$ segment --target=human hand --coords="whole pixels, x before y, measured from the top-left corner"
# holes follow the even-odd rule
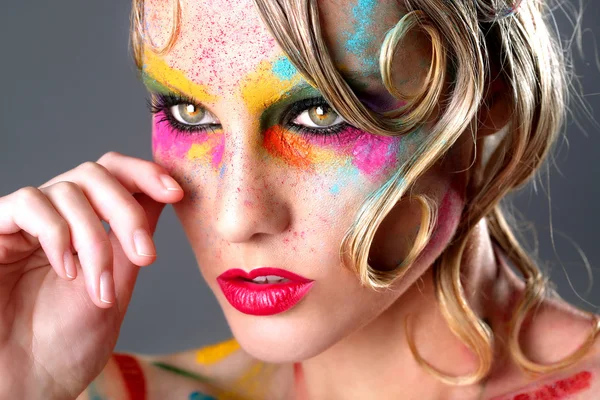
[[[112,353],[133,291],[139,268],[150,264],[157,258],[152,236],[165,203],[175,203],[183,198],[183,190],[167,173],[164,168],[152,162],[108,152],[96,162],[86,162],[38,187],[26,187],[0,198],[0,398],[29,399],[39,398],[56,399],[76,398],[102,370]],[[106,221],[111,227],[107,233],[101,222]]]

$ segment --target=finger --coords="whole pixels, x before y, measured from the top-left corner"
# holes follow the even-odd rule
[[[38,239],[26,233],[22,229],[18,232],[6,235],[0,235],[0,264],[11,264],[22,260],[28,257],[37,250],[40,246]]]
[[[15,261],[13,251],[25,251],[25,244],[14,239],[21,230],[36,238],[47,257],[50,264],[58,275],[66,279],[70,279],[66,274],[64,259],[66,253],[70,253],[70,232],[68,224],[57,211],[49,200],[39,189],[32,187],[25,187],[7,196],[0,198],[0,236],[0,250],[0,264],[7,264]],[[38,248],[35,243],[31,243],[32,249]],[[26,239],[21,235],[22,240]]]
[[[73,181],[73,177],[89,167],[94,168],[93,164],[99,164],[105,167],[121,184],[130,194],[139,193],[143,193],[157,201],[165,203],[174,203],[180,201],[184,195],[183,190],[179,184],[171,177],[165,168],[153,162],[123,155],[117,152],[108,152],[101,157],[96,163],[91,162],[87,162],[74,169],[60,175],[41,185],[41,187],[47,186],[60,181]]]
[[[131,193],[143,193],[158,202],[165,203],[175,203],[181,200],[184,195],[184,191],[177,181],[173,178],[165,168],[153,162],[123,155],[116,152],[109,152],[99,159],[98,163],[102,165]],[[156,224],[161,212],[157,214],[153,214],[156,219],[147,221],[151,225]]]
[[[86,170],[71,178],[82,190],[96,214],[110,225],[111,229],[115,234],[129,259],[134,265],[143,266],[151,264],[156,259],[156,250],[149,231],[149,225],[145,211],[134,198],[112,174],[103,165],[91,163],[81,167]]]
[[[139,266],[145,266],[151,264],[155,257],[155,248],[148,228],[148,224],[155,224],[157,220],[149,221],[141,208],[130,194],[135,193],[144,193],[154,200],[160,202],[178,202],[183,196],[183,191],[176,181],[168,175],[166,170],[157,164],[147,161],[125,156],[115,152],[110,152],[101,157],[98,163],[86,163],[46,183],[42,187],[62,179],[75,182],[81,187],[99,216],[104,220],[108,222],[123,246],[130,261]]]
[[[41,189],[57,211],[67,223],[71,234],[71,244],[78,255],[88,292],[92,301],[100,307],[108,309],[115,301],[114,285],[112,276],[113,272],[113,249],[107,234],[101,222],[81,188],[74,182],[60,182]],[[71,265],[74,271],[76,267],[75,261],[73,257],[66,264],[67,271]]]
[[[140,269],[131,263],[122,262],[126,257],[121,248],[114,248],[114,264],[121,266],[114,269],[114,275],[115,285],[121,317],[124,317],[130,301],[138,274]],[[150,233],[153,234],[155,230],[157,221],[166,204],[157,202],[146,195],[142,194],[136,194],[135,199],[144,209],[150,221],[155,221],[149,227]],[[112,231],[108,234],[112,241],[116,243],[117,239]]]

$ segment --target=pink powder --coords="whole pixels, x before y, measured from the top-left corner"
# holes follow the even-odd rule
[[[214,147],[213,152],[212,161],[212,165],[214,168],[218,168],[220,166],[222,159],[224,151],[225,145],[225,136],[226,135],[222,134],[218,136],[220,139],[217,145]]]
[[[193,142],[190,135],[181,134],[175,141],[176,134],[167,121],[159,121],[163,118],[163,114],[157,114],[154,118],[153,141],[153,151],[172,152],[177,157],[183,157],[189,150]]]
[[[394,150],[394,144],[398,142],[398,138],[369,135],[362,135],[356,142],[352,150],[353,164],[363,173],[372,176],[381,173],[385,167],[394,164],[397,158],[397,154]]]

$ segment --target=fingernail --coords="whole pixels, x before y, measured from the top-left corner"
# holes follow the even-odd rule
[[[171,191],[182,191],[182,189],[180,185],[171,177],[163,174],[164,175],[160,175],[160,178],[166,190]]]
[[[74,260],[73,255],[70,250],[67,250],[64,254],[63,259],[63,263],[65,270],[65,272],[68,278],[73,279],[76,277],[77,273]]]
[[[114,303],[115,299],[115,295],[114,282],[112,277],[112,273],[109,271],[104,271],[100,277],[100,300],[105,303],[110,303],[108,304]]]
[[[136,252],[139,256],[143,256],[152,257],[156,256],[156,251],[152,240],[147,232],[143,229],[137,229],[134,234],[134,243]]]

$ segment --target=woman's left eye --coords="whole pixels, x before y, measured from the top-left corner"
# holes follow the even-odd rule
[[[210,125],[219,124],[219,122],[215,116],[207,110],[197,105],[189,103],[181,103],[171,107],[170,110],[173,117],[180,123],[184,125],[191,126]]]
[[[321,104],[306,109],[298,115],[295,119],[291,121],[293,124],[310,128],[332,128],[345,122],[346,121],[329,106],[325,104]]]

